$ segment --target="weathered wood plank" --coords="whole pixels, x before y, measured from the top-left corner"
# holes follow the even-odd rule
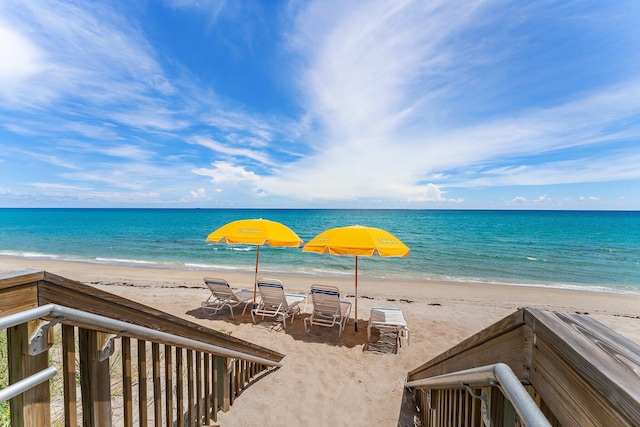
[[[231,407],[234,403],[235,397],[237,394],[237,359],[230,359],[231,361],[228,368],[230,384],[229,389],[229,404]]]
[[[166,417],[165,417],[167,425],[173,425],[173,405],[174,401],[173,396],[173,370],[172,347],[169,345],[165,345],[164,349],[165,361],[165,379],[166,413]]]
[[[38,305],[53,303],[128,322],[188,338],[242,352],[276,362],[281,361],[284,355],[275,351],[205,327],[186,320],[138,303],[84,284],[45,272],[44,279],[38,286]]]
[[[571,363],[543,341],[538,341],[537,348],[534,352],[534,360],[532,366],[531,381],[533,386],[541,397],[551,409],[555,417],[566,427],[591,425],[618,426],[633,425],[621,418],[616,408],[612,406],[598,393],[572,368]]]
[[[20,271],[8,272],[0,273],[0,289],[12,287],[22,285],[36,283],[44,279],[44,271],[31,269],[18,270]]]
[[[154,423],[155,427],[160,427],[163,425],[162,416],[162,394],[161,385],[160,348],[158,343],[154,342],[152,344],[152,367],[153,385]],[[169,424],[167,420],[167,425]]]
[[[417,368],[409,372],[408,376],[411,381],[426,378],[432,376],[431,374],[425,374],[425,372],[430,372],[433,366],[441,364],[446,361],[483,344],[511,330],[521,327],[524,323],[524,310],[518,310],[518,311],[493,324],[489,327],[477,333],[439,355]]]
[[[574,391],[587,406],[592,407],[600,405],[611,408],[628,422],[640,420],[640,387],[638,387],[637,374],[640,370],[640,347],[606,328],[588,316],[573,314],[533,311],[532,316],[536,319],[531,321],[535,329],[537,362],[534,367],[542,372],[549,371],[558,378],[561,374],[564,381],[570,381],[563,386]],[[532,383],[537,391],[550,406],[549,395],[543,383]],[[560,365],[571,372],[560,373],[555,365]],[[607,417],[608,412],[603,409],[602,416]],[[562,395],[553,397],[560,400],[566,396]],[[564,425],[564,420],[558,416]],[[544,348],[546,352],[539,352]]]
[[[217,421],[217,414],[220,408],[220,398],[219,400],[220,392],[220,388],[219,384],[220,376],[219,371],[220,365],[218,361],[219,356],[212,356],[212,368],[211,372],[212,376],[212,419],[214,422]]]
[[[194,425],[194,382],[193,359],[193,351],[188,349],[186,352],[187,362],[187,403],[188,401],[187,410],[187,418],[189,427]]]
[[[147,382],[147,364],[146,341],[142,340],[137,340],[138,382],[138,404],[139,424],[145,427],[148,423],[148,412],[147,407],[148,403]]]
[[[45,351],[37,355],[31,356],[27,351],[30,333],[30,326],[26,323],[7,329],[7,338],[9,378],[9,383],[13,384],[48,367],[49,352]],[[16,427],[22,427],[50,425],[50,397],[49,382],[47,381],[26,391],[10,400],[11,426]]]
[[[149,421],[149,413],[147,410],[148,401],[147,384],[147,342],[143,340],[138,340],[138,416],[140,425],[146,426]]]
[[[533,393],[546,416],[554,426],[606,425],[611,426],[639,425],[640,415],[640,390],[638,376],[640,369],[640,346],[621,336],[588,316],[569,313],[556,313],[524,308],[410,372],[409,380],[414,380],[499,362],[507,363],[521,380],[529,380],[533,387]],[[434,402],[434,420],[438,423],[455,422],[440,412],[460,412],[461,408],[445,394],[437,392]],[[514,417],[513,412],[508,408],[502,417]],[[494,414],[501,415],[502,407]]]
[[[195,353],[195,399],[196,409],[195,411],[197,423],[198,426],[202,422],[203,416],[202,388],[202,371],[201,352],[197,351]]]
[[[219,399],[220,407],[223,412],[227,412],[230,407],[230,398],[231,388],[229,370],[229,359],[225,357],[218,356],[217,358],[216,356],[218,367],[217,371],[218,375],[218,395]]]
[[[492,425],[503,425],[504,405],[504,397],[498,388],[494,387],[488,387],[483,389],[489,397],[490,415]]]
[[[531,344],[533,337],[531,329],[524,325],[514,329],[510,329],[502,334],[493,337],[489,340],[484,340],[478,344],[457,353],[455,357],[449,357],[427,367],[424,366],[408,379],[416,380],[458,371],[480,366],[484,366],[500,362],[505,363],[511,367],[517,377],[524,381],[528,381],[530,361]]]
[[[12,287],[7,287],[0,289],[0,316],[6,316],[33,308],[37,307],[38,305],[37,283],[33,283],[25,284]]]
[[[121,355],[123,383],[123,410],[124,414],[123,421],[125,427],[133,427],[133,395],[132,372],[132,363],[131,338],[124,336],[121,342]]]
[[[539,310],[531,310],[537,319],[537,326],[535,330],[538,339],[545,338],[557,343],[558,349],[572,355],[581,355],[581,359],[575,360],[577,368],[583,370],[583,375],[596,385],[604,380],[607,385],[614,383],[620,390],[616,392],[632,397],[634,401],[640,402],[640,387],[635,383],[628,382],[629,375],[640,372],[640,346],[586,315],[547,312]]]
[[[183,349],[179,347],[176,347],[176,409],[177,427],[184,427],[184,393],[183,368]]]
[[[249,374],[249,365],[246,361],[242,360],[241,362],[242,368],[242,372],[241,381],[242,379],[241,386],[241,390],[245,388],[249,381],[248,372]]]
[[[212,401],[210,392],[211,390],[211,383],[210,364],[211,356],[205,352],[203,355],[203,386],[204,388],[203,392],[204,396],[203,419],[203,425],[208,425],[210,419],[211,407]]]
[[[62,351],[63,373],[64,407],[64,413],[65,427],[76,427],[78,417],[76,399],[77,401],[76,382],[76,358],[75,335],[75,327],[62,324]]]
[[[140,325],[277,362],[285,356],[274,351],[207,328],[202,326],[72,280],[66,279],[47,272],[29,270],[24,272],[0,275],[0,314],[6,314],[46,304],[56,304]],[[211,417],[216,420],[218,408],[227,411],[233,400],[251,379],[253,374],[261,371],[267,367],[242,360],[232,360],[214,355],[206,355],[203,361],[201,352],[196,352],[196,364],[194,373],[192,357],[195,350],[187,349],[188,363],[187,370],[188,408],[185,414],[191,424],[200,422],[204,419],[208,421],[209,414],[208,401],[212,403]],[[83,424],[95,426],[111,425],[111,396],[108,359],[100,361],[100,351],[108,338],[108,333],[123,332],[109,329],[97,331],[90,325],[68,322],[64,327],[63,345],[72,350],[64,351],[65,363],[69,366],[74,365],[74,327],[80,328],[78,332]],[[130,337],[124,336],[121,343],[123,377],[124,425],[133,425],[131,355]],[[138,410],[140,425],[147,425],[147,369],[146,344],[144,340],[137,340],[138,372]],[[154,418],[157,426],[162,421],[159,343],[152,343],[152,355],[154,395]],[[177,425],[184,425],[182,349],[176,349],[177,401],[178,410]],[[169,348],[165,369],[166,394],[172,397],[172,366],[170,345],[165,345],[165,351]],[[65,398],[65,420],[77,420],[77,409],[73,407],[76,396],[70,391]],[[172,423],[172,399],[167,397],[167,423]],[[75,375],[75,370],[65,369],[65,381],[70,382]],[[215,360],[209,372],[209,363],[211,356]]]
[[[444,425],[445,421],[446,410],[446,390],[439,390],[438,393],[438,403],[437,418],[436,425]]]
[[[81,383],[83,425],[86,427],[110,427],[112,422],[111,393],[110,380],[109,359],[100,361],[98,356],[101,348],[99,347],[100,338],[97,331],[84,329],[79,329],[79,334],[80,377]]]

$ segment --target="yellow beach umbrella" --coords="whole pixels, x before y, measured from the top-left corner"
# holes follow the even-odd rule
[[[228,223],[208,235],[205,241],[219,243],[223,242],[229,244],[242,244],[257,245],[254,285],[254,303],[256,298],[258,270],[260,249],[261,245],[267,245],[277,247],[299,247],[303,242],[295,232],[281,223],[260,218],[261,219],[251,219],[239,220]]]
[[[372,256],[376,254],[385,257],[407,257],[410,249],[394,235],[382,229],[356,225],[329,229],[321,233],[309,241],[303,248],[303,252],[312,252],[335,255],[348,255],[355,256],[355,330],[358,332],[358,256]]]

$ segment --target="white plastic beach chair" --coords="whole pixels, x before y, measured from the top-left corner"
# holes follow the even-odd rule
[[[236,318],[234,316],[233,308],[244,303],[245,307],[242,313],[244,315],[248,304],[252,302],[254,294],[252,290],[247,290],[233,291],[228,283],[225,279],[215,278],[206,278],[204,280],[205,284],[211,292],[211,295],[201,304],[204,311],[213,312],[210,314],[214,314],[225,307],[229,307],[232,318]]]
[[[401,338],[407,339],[407,345],[409,345],[409,329],[400,309],[396,308],[389,308],[375,307],[371,309],[369,324],[367,329],[368,341],[369,343],[371,336],[371,329],[376,328],[382,330],[391,331],[397,333],[397,341],[401,346]]]
[[[292,323],[295,315],[301,312],[300,304],[304,301],[306,310],[306,295],[289,294],[285,294],[282,282],[276,279],[272,279],[260,278],[257,283],[258,290],[261,298],[259,303],[251,312],[254,325],[256,322],[256,315],[261,316],[263,320],[266,317],[271,317],[283,321],[283,327],[286,327],[286,319],[290,317]]]
[[[346,301],[341,301],[339,289],[333,286],[317,285],[311,286],[311,298],[313,305],[312,313],[310,317],[304,319],[305,329],[308,334],[311,325],[331,327],[339,325],[339,337],[345,327],[350,315],[351,307],[351,303]]]

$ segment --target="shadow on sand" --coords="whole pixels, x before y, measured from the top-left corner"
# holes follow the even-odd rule
[[[255,326],[249,311],[243,315],[240,309],[233,319],[227,309],[215,314],[208,313],[197,307],[187,312],[186,314],[200,320],[210,320],[218,324],[217,330],[225,324],[236,325],[249,325],[254,328],[261,328],[267,333],[285,333],[293,338],[302,342],[316,343],[339,347],[354,348],[361,346],[364,353],[387,355],[395,355],[398,351],[398,345],[397,334],[389,333],[380,333],[378,329],[373,328],[370,343],[367,342],[367,329],[369,322],[365,320],[359,320],[358,324],[359,332],[355,331],[354,319],[350,319],[340,337],[338,335],[339,331],[337,326],[331,327],[312,326],[309,332],[305,332],[304,319],[309,317],[310,313],[303,313],[296,315],[292,323],[289,319],[285,329],[282,322],[277,322],[267,318],[263,319],[257,317]],[[417,410],[413,396],[409,390],[405,389],[403,394],[398,416],[398,426],[411,426],[415,427],[419,425]]]
[[[255,326],[248,309],[244,316],[239,309],[234,318],[230,316],[229,311],[225,309],[215,314],[208,313],[198,307],[186,312],[186,314],[195,318],[219,321],[235,325],[249,324],[256,328],[261,328],[267,331],[283,332],[300,341],[352,348],[363,345],[363,352],[382,354],[396,354],[398,350],[398,344],[394,334],[380,334],[377,329],[373,329],[370,343],[367,342],[367,333],[368,321],[360,319],[358,323],[359,332],[355,331],[354,319],[350,319],[341,335],[338,337],[339,331],[338,326],[331,327],[313,326],[306,333],[303,320],[311,315],[307,313],[302,313],[295,316],[292,323],[289,318],[285,329],[282,322],[277,322],[271,319],[257,317]]]

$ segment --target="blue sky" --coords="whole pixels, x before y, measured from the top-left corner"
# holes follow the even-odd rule
[[[483,209],[640,209],[640,1],[625,1],[345,1],[193,1],[185,0],[73,2],[4,0],[0,4],[0,207],[217,207]]]

